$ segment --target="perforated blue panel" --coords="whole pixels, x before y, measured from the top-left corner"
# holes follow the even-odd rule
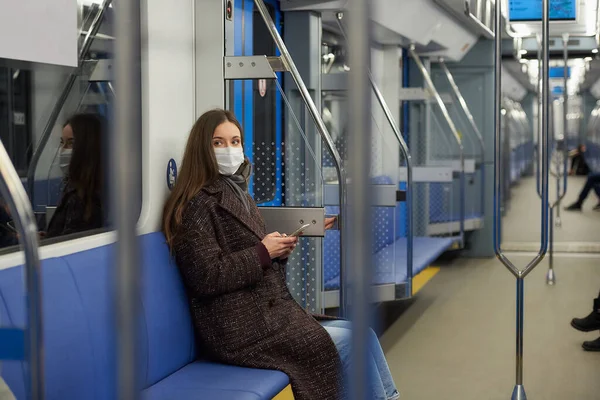
[[[375,266],[376,271],[380,271],[380,273],[376,274],[373,283],[378,284],[393,283],[400,284],[406,282],[408,278],[406,259],[407,255],[407,242],[406,238],[401,238],[377,253],[374,258]],[[413,259],[413,276],[424,270],[442,254],[451,247],[454,242],[454,238],[419,237],[414,238]],[[330,290],[340,289],[339,275],[332,277],[325,282],[325,289]],[[394,254],[395,260],[395,268],[392,270],[386,267],[381,269],[381,263],[388,264],[388,254]]]

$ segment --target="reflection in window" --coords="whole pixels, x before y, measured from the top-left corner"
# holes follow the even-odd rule
[[[89,114],[77,114],[67,120],[63,128],[59,153],[59,162],[60,168],[64,175],[62,195],[59,203],[49,220],[47,231],[42,235],[49,238],[101,228],[104,224],[103,207],[104,190],[103,179],[103,165],[102,140],[105,135],[106,123],[100,115]]]
[[[20,176],[25,176],[31,155],[30,145],[31,141],[30,96],[30,72],[25,70],[0,67],[0,139],[5,147],[14,166]]]
[[[106,190],[103,158],[105,154],[107,121],[115,93],[111,83],[114,9],[109,7],[104,13],[98,33],[92,38],[91,47],[79,62],[82,68],[78,70],[62,66],[32,63],[24,70],[21,63],[13,64],[9,61],[0,68],[0,138],[27,190],[31,200],[41,238],[48,238],[42,244],[60,241],[97,233],[107,228]],[[5,203],[5,199],[0,198],[0,249],[19,244],[12,217]],[[74,12],[79,12],[79,32],[73,32],[80,37],[79,45],[83,45],[83,40],[100,10],[89,1],[79,0],[73,4]],[[61,95],[72,72],[77,72],[72,86],[66,95]],[[38,159],[36,165],[31,162],[35,154]],[[44,147],[37,147],[45,137]],[[16,246],[2,252],[15,251]],[[31,181],[27,182],[27,175],[34,177]]]

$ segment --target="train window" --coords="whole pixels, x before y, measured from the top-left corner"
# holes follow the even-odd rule
[[[104,11],[99,31],[84,59],[80,61],[83,66],[80,70],[64,67],[33,63],[24,68],[22,64],[14,64],[8,61],[0,69],[0,137],[29,195],[35,215],[42,245],[97,233],[107,229],[108,218],[106,185],[104,179],[107,175],[106,148],[109,122],[111,118],[109,112],[114,93],[106,69],[110,69],[111,60],[111,23],[113,7]],[[18,240],[14,224],[4,199],[0,199],[0,247],[3,254],[17,249]],[[79,0],[78,8],[80,15],[79,42],[81,46],[93,20],[99,11],[98,7],[88,1]],[[74,70],[78,75],[72,77],[73,85],[65,97],[61,95]]]
[[[31,103],[30,99],[31,95],[30,84],[31,86],[31,72],[26,70],[4,67],[0,67],[0,137],[18,173],[22,175],[26,172],[31,153],[30,147],[32,136],[30,114]]]
[[[254,194],[257,204],[275,201],[276,193],[276,183],[275,174],[277,154],[272,151],[277,142],[277,130],[281,128],[278,119],[279,109],[278,104],[279,94],[273,81],[261,80],[253,80],[252,95],[254,117],[252,130],[253,134],[253,148],[255,172],[254,177]],[[253,54],[272,56],[276,55],[276,47],[266,26],[256,8],[253,13],[253,36],[252,40]],[[273,7],[268,5],[271,15],[275,20],[275,11]]]

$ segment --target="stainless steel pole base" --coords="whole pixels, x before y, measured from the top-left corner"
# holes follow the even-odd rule
[[[523,385],[516,385],[513,391],[511,398],[511,400],[526,400],[527,398],[524,387]]]
[[[555,274],[554,269],[549,269],[546,276],[546,283],[551,286],[553,286],[556,282],[556,278]]]

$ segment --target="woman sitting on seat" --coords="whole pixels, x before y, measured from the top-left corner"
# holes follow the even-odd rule
[[[342,371],[347,369],[349,336],[347,326],[341,322],[325,328],[317,321],[324,318],[311,316],[294,300],[287,287],[285,269],[288,257],[297,245],[297,239],[277,232],[266,234],[264,221],[247,190],[251,167],[244,155],[242,128],[232,113],[224,110],[212,110],[202,115],[191,130],[178,179],[164,208],[163,230],[184,280],[199,346],[216,361],[246,367],[284,371],[290,378],[296,400],[334,400],[346,398],[347,385],[342,378]],[[398,395],[376,337],[367,344],[371,350],[370,381],[374,399],[397,399]]]
[[[65,183],[61,199],[48,226],[47,232],[41,235],[48,238],[101,228],[104,222],[102,200],[103,193],[102,186],[102,138],[104,127],[102,118],[94,114],[76,114],[67,120],[62,131],[60,154],[60,165],[65,175]]]

